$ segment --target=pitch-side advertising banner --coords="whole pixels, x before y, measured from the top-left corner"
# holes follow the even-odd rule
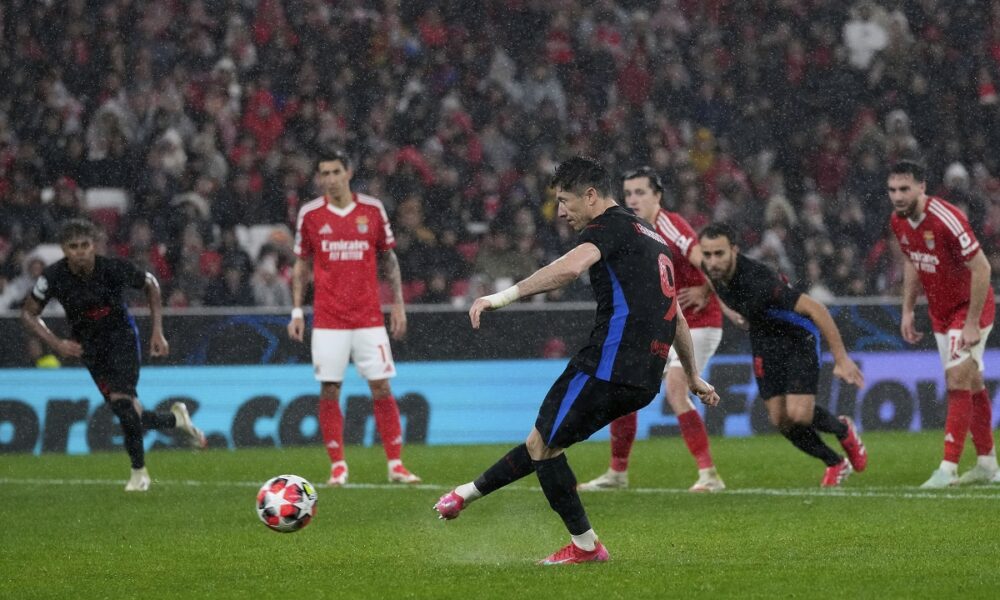
[[[533,425],[538,405],[566,364],[566,360],[519,360],[401,363],[392,384],[400,409],[407,443],[438,444],[509,443],[523,440]],[[309,365],[286,366],[180,367],[148,367],[143,369],[138,389],[144,407],[165,411],[173,401],[186,401],[197,425],[206,431],[211,446],[237,448],[321,443],[315,414],[318,388]],[[77,454],[120,447],[122,438],[117,422],[84,369],[30,370],[0,370],[0,452],[44,453],[49,452]],[[853,353],[866,378],[866,386],[859,390],[833,380],[830,356],[825,357],[818,400],[837,414],[851,414],[862,430],[891,429],[916,431],[943,427],[945,411],[943,372],[936,352]],[[750,356],[715,356],[704,374],[722,395],[722,404],[714,409],[699,406],[711,435],[744,436],[771,431],[752,376]],[[346,443],[372,444],[377,441],[367,384],[350,370],[341,395]],[[677,422],[661,395],[640,412],[638,437],[678,435]],[[985,376],[992,399],[1000,378],[1000,350],[987,351]],[[169,432],[150,432],[145,439],[149,449],[177,445]],[[594,439],[607,439],[607,430],[598,433]],[[1000,409],[994,398],[995,423]]]

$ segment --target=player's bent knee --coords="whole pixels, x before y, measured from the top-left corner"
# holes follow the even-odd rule
[[[321,393],[320,395],[321,399],[334,400],[338,400],[341,387],[341,382],[321,382]]]

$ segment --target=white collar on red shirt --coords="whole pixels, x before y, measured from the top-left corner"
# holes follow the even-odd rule
[[[339,208],[330,203],[328,203],[325,205],[328,210],[337,215],[341,217],[345,217],[352,212],[355,207],[358,205],[353,201],[343,208]]]
[[[927,200],[924,204],[923,209],[920,213],[919,217],[915,219],[907,218],[907,222],[910,224],[911,228],[916,229],[922,222],[926,217],[928,206],[930,204],[931,198],[927,196]]]

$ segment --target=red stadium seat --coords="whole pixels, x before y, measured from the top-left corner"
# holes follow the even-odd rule
[[[405,303],[409,303],[421,295],[426,291],[426,282],[422,280],[413,280],[415,281],[410,281],[403,284],[403,293]]]

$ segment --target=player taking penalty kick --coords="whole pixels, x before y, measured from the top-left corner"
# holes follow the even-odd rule
[[[610,556],[589,523],[576,488],[576,479],[563,451],[569,446],[584,440],[616,418],[647,406],[657,394],[670,347],[676,348],[690,390],[711,406],[720,400],[714,389],[698,376],[688,327],[677,305],[673,267],[666,243],[649,225],[617,204],[611,195],[610,177],[604,167],[590,158],[576,157],[559,165],[552,183],[559,205],[559,214],[579,235],[576,248],[503,292],[477,299],[470,310],[471,325],[478,329],[483,311],[497,310],[521,298],[560,288],[588,271],[597,304],[595,324],[588,343],[578,352],[544,398],[534,425],[525,443],[514,448],[472,482],[461,485],[441,498],[434,507],[441,519],[453,519],[472,502],[534,472],[552,509],[559,515],[570,534],[572,542],[540,562],[549,565],[607,561]]]
[[[953,205],[942,199],[926,195],[925,171],[921,165],[908,161],[903,161],[893,166],[888,177],[888,193],[894,209],[891,219],[891,226],[905,258],[901,334],[908,343],[915,344],[923,338],[914,326],[914,308],[920,285],[926,294],[932,327],[945,373],[948,406],[945,427],[944,457],[939,467],[921,487],[940,488],[950,485],[1000,481],[992,431],[991,401],[982,377],[985,344],[994,324],[995,300],[990,284],[991,267],[964,214]],[[956,474],[966,437],[970,431],[976,450],[978,464],[960,477]]]
[[[661,208],[663,187],[659,177],[650,167],[642,167],[625,175],[623,179],[624,203],[640,218],[651,224],[666,243],[672,255],[679,304],[690,329],[697,368],[702,371],[720,344],[722,337],[722,307],[700,269],[702,254],[695,232],[682,216]],[[708,435],[703,421],[689,398],[687,381],[676,351],[672,347],[665,374],[665,399],[677,417],[681,434],[698,467],[699,478],[689,489],[693,492],[717,492],[726,488],[712,460]],[[611,440],[611,464],[604,474],[578,487],[582,491],[628,487],[627,469],[629,457],[637,432],[637,413],[631,413],[613,421],[610,426]]]

